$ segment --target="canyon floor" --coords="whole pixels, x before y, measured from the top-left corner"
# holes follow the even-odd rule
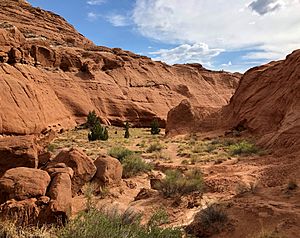
[[[245,139],[239,132],[229,136],[216,133],[212,133],[205,135],[195,134],[170,138],[164,137],[164,130],[158,135],[151,135],[149,128],[130,128],[130,139],[124,139],[124,128],[109,127],[109,139],[105,141],[88,142],[88,130],[80,129],[69,130],[61,134],[47,147],[54,155],[64,148],[76,147],[82,149],[90,158],[95,159],[100,155],[109,155],[112,148],[123,147],[135,152],[141,156],[145,161],[153,165],[153,171],[124,179],[120,185],[109,188],[93,199],[97,207],[105,207],[109,206],[124,210],[130,207],[143,214],[143,221],[147,221],[158,209],[163,209],[169,216],[168,222],[163,226],[182,226],[191,223],[198,212],[211,204],[219,204],[227,215],[229,222],[220,232],[212,237],[298,237],[300,229],[300,192],[297,186],[299,182],[299,166],[293,156],[281,158],[276,158],[266,150],[255,146],[256,138]],[[197,169],[203,173],[204,181],[204,190],[200,193],[196,193],[174,198],[166,198],[157,191],[151,191],[150,178],[162,174],[167,170],[178,170],[182,172]],[[73,210],[74,214],[84,209],[86,196],[83,194],[73,199]],[[241,153],[233,150],[242,143],[246,143],[256,149],[249,152]],[[270,236],[262,236],[263,233],[273,234]]]

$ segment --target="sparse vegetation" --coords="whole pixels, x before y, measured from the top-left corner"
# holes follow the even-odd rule
[[[156,135],[160,133],[159,123],[157,119],[154,119],[151,123],[150,125],[151,129],[151,133],[152,135]]]
[[[118,147],[113,147],[109,150],[108,154],[113,157],[117,159],[121,162],[123,161],[125,157],[132,155],[134,152],[124,147],[116,146]]]
[[[161,151],[163,147],[159,142],[154,142],[156,143],[153,143],[148,147],[146,151],[147,153],[151,153],[157,151]]]
[[[3,238],[51,238],[58,237],[54,234],[57,232],[57,229],[50,227],[42,226],[44,227],[23,227],[17,226],[12,222],[7,222],[0,222],[0,237]]]
[[[144,161],[139,155],[135,154],[132,154],[127,156],[122,160],[123,170],[123,177],[126,178],[132,177],[137,175],[141,173],[147,172],[152,170],[152,166]]]
[[[197,192],[195,191],[201,192],[203,188],[203,179],[201,171],[195,170],[188,171],[185,175],[180,172],[181,171],[175,170],[169,170],[165,172],[166,176],[161,182],[158,186],[158,190],[166,197],[172,197],[174,196],[187,194],[193,192]]]
[[[71,221],[65,228],[60,231],[59,237],[64,238],[77,238],[88,237],[111,238],[127,237],[128,238],[134,237],[137,238],[178,238],[183,237],[179,229],[167,228],[161,228],[155,225],[156,226],[140,225],[141,215],[128,210],[123,213],[118,212],[116,209],[109,211],[93,209],[86,213],[80,213],[77,218]]]
[[[249,142],[245,141],[241,141],[241,142],[234,144],[230,145],[229,148],[229,153],[232,155],[238,155],[245,156],[258,153],[259,150],[258,149],[255,145]]]

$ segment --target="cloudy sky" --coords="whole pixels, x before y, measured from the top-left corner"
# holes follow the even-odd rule
[[[295,49],[300,48],[300,0],[62,0],[28,0],[32,5],[56,12],[61,15],[77,28],[83,34],[92,40],[97,44],[112,47],[118,47],[151,57],[155,60],[160,60],[170,64],[181,63],[198,62],[211,69],[220,69],[243,72],[251,67],[283,58]]]

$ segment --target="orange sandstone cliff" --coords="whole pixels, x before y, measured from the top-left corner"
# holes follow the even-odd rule
[[[259,143],[279,153],[283,152],[288,153],[300,152],[300,50],[296,50],[291,54],[287,56],[285,60],[278,61],[250,69],[244,74],[236,91],[229,104],[211,114],[207,114],[192,105],[189,101],[185,100],[169,112],[166,129],[170,135],[182,134],[193,131],[204,132],[217,130],[224,131],[233,129],[242,130],[256,136]]]
[[[126,120],[137,126],[147,126],[153,118],[158,118],[164,127],[168,111],[184,99],[189,99],[195,105],[213,111],[228,103],[237,86],[241,75],[222,72],[215,72],[207,70],[198,64],[178,65],[170,66],[161,62],[154,62],[149,58],[116,48],[112,49],[95,45],[79,33],[61,17],[53,13],[36,8],[23,1],[1,0],[0,5],[0,134],[27,134],[38,133],[46,129],[54,129],[69,128],[83,122],[89,111],[95,110],[105,124],[121,125]]]

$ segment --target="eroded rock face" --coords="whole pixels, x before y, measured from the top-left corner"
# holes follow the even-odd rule
[[[93,179],[93,181],[97,183],[101,186],[106,186],[119,184],[121,182],[122,178],[122,173],[123,169],[121,164],[117,159],[107,156],[100,156],[94,163],[97,169],[97,171]]]
[[[260,143],[280,153],[280,150],[294,152],[300,151],[300,59],[300,49],[287,56],[286,60],[274,62],[258,67],[251,69],[245,73],[238,88],[229,105],[222,110],[222,117],[228,127],[234,127],[243,122],[245,128],[254,133],[261,136]]]
[[[59,153],[49,164],[49,168],[55,168],[55,165],[63,163],[74,171],[74,175],[72,179],[72,195],[75,196],[80,190],[84,184],[88,182],[93,178],[95,174],[97,169],[93,162],[88,156],[78,149],[73,148],[69,150],[64,150]],[[70,177],[70,175],[68,172],[68,176]],[[58,167],[57,165],[56,168]]]
[[[10,199],[21,200],[43,196],[46,194],[47,188],[50,182],[50,177],[47,172],[37,169],[20,167],[12,169],[6,171],[4,175],[0,178],[0,205]]]
[[[300,68],[300,50],[296,50],[284,60],[274,62],[248,70],[242,78],[234,96],[231,99],[229,105],[205,116],[201,117],[200,110],[196,109],[192,111],[184,109],[183,105],[177,107],[172,111],[180,113],[178,109],[186,110],[188,115],[192,114],[197,115],[192,122],[196,121],[195,126],[191,125],[192,130],[186,130],[185,133],[192,131],[197,132],[205,132],[217,130],[224,131],[241,128],[247,132],[256,135],[258,139],[258,143],[271,150],[279,155],[284,155],[287,153],[299,153],[300,149]],[[171,125],[169,131],[176,132],[176,127],[181,127],[182,122],[181,117],[171,111],[169,115],[173,115],[167,125]]]
[[[222,72],[215,72],[207,70],[198,64],[191,64],[170,66],[160,62],[155,62],[148,58],[120,49],[112,49],[95,45],[79,33],[62,18],[53,13],[32,7],[20,1],[2,0],[0,4],[0,73],[1,79],[0,84],[0,133],[9,134],[23,134],[38,133],[47,128],[58,130],[72,127],[84,121],[89,111],[94,110],[106,124],[123,125],[124,121],[128,121],[135,126],[148,126],[154,117],[160,119],[164,125],[169,110],[180,103],[184,99],[188,99],[196,106],[201,106],[207,108],[219,108],[227,103],[235,90],[241,75]]]
[[[17,137],[6,137],[0,138],[0,178],[3,173],[9,169],[19,167],[23,167],[36,168],[38,164],[38,147],[34,136],[21,136]]]

